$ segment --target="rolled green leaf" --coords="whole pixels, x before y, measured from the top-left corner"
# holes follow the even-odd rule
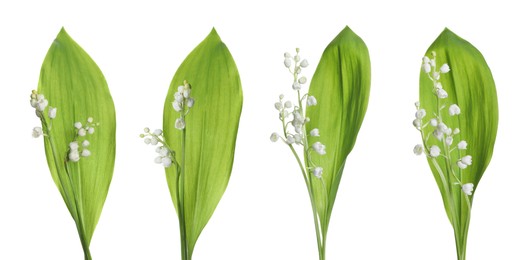
[[[175,151],[176,164],[166,169],[166,176],[175,207],[178,211],[176,175],[178,170],[181,181],[180,192],[183,215],[180,219],[181,224],[181,232],[185,231],[185,250],[186,259],[190,259],[198,237],[212,215],[228,184],[233,164],[236,140],[243,99],[239,73],[235,63],[227,47],[221,40],[214,28],[211,33],[189,54],[178,69],[169,88],[164,108],[164,120],[163,124],[164,136],[171,149]],[[175,123],[179,115],[175,110],[172,104],[179,86],[186,80],[191,86],[191,94],[196,102],[185,117],[185,128],[181,130],[175,128]]]
[[[498,107],[496,89],[492,74],[482,54],[471,44],[446,28],[429,48],[425,56],[434,55],[435,67],[446,63],[450,71],[446,72],[440,67],[441,73],[438,86],[433,86],[432,74],[426,73],[424,67],[420,77],[420,107],[429,113],[434,111],[448,128],[452,128],[452,133],[448,132],[441,136],[442,140],[435,138],[428,138],[424,144],[427,150],[434,145],[440,146],[443,154],[446,149],[449,154],[446,159],[436,158],[428,158],[429,164],[436,180],[443,198],[445,209],[454,229],[457,248],[458,260],[465,259],[466,247],[472,201],[479,182],[491,159],[496,138],[498,123]],[[461,149],[454,145],[464,140],[467,144],[466,149]],[[472,157],[472,163],[463,165],[465,155]],[[438,87],[446,92],[445,98],[436,93]],[[455,135],[454,129],[459,129]],[[445,148],[441,141],[446,143]]]
[[[324,246],[332,210],[347,157],[353,148],[368,105],[371,75],[371,69],[368,49],[363,40],[352,31],[349,27],[345,27],[327,47],[322,56],[311,82],[308,95],[316,97],[319,106],[307,108],[307,116],[310,120],[306,127],[306,133],[310,145],[318,141],[326,145],[326,154],[322,156],[313,156],[312,159],[315,164],[323,168],[322,178],[324,185],[319,182],[312,181],[312,188],[316,202]],[[310,131],[317,127],[320,133],[319,137],[311,136]]]
[[[56,114],[52,118],[48,112],[42,111],[41,116],[45,137],[45,147],[47,160],[53,179],[61,194],[76,224],[85,254],[85,259],[91,259],[89,246],[106,198],[112,177],[115,159],[115,142],[116,124],[114,104],[105,79],[97,65],[83,49],[69,36],[63,27],[51,46],[42,65],[37,93],[44,95],[49,103],[48,109],[56,108]],[[79,148],[73,150],[71,142],[76,142]],[[81,128],[74,126],[77,121],[81,124]]]

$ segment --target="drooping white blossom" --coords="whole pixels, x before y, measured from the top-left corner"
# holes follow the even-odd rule
[[[290,68],[292,64],[292,62],[290,58],[285,58],[284,61],[284,65],[286,68]]]
[[[415,115],[417,119],[422,119],[426,116],[426,112],[425,109],[421,109],[417,110]]]
[[[193,106],[195,102],[194,98],[190,98],[192,97],[188,98],[187,103],[188,108],[194,107]]]
[[[414,121],[413,119],[413,124],[416,128],[420,129],[418,128],[421,128],[422,124],[421,126],[421,121],[420,119],[416,119]]]
[[[447,98],[448,97],[448,93],[443,89],[441,88],[436,90],[436,95],[437,93],[438,98],[443,99]]]
[[[302,77],[298,79],[298,82],[301,84],[305,84],[307,82],[307,78],[304,76],[302,76]]]
[[[274,107],[278,110],[282,110],[283,108],[283,106],[281,102],[276,102],[274,105]]]
[[[74,162],[78,162],[80,159],[80,155],[78,151],[70,151],[69,156],[70,157],[68,157],[70,161]]]
[[[310,131],[310,135],[314,137],[318,137],[320,136],[319,131],[319,129],[317,128],[315,128]]]
[[[457,144],[458,149],[463,150],[467,149],[467,145],[468,145],[466,141],[464,140],[463,140],[459,142],[458,145]],[[456,128],[455,131],[456,133]]]
[[[463,163],[469,166],[470,165],[472,164],[472,156],[468,155],[467,155],[463,157],[459,160]]]
[[[307,106],[313,106],[317,105],[317,101],[315,97],[313,96],[309,96],[307,99]]]
[[[35,138],[37,138],[41,136],[42,134],[43,136],[43,131],[41,127],[34,127],[32,132],[32,136]]]
[[[293,90],[300,90],[301,88],[301,86],[299,82],[294,82],[292,85]]]
[[[48,112],[48,116],[50,119],[54,119],[56,117],[57,109],[58,108],[52,107],[50,105]]]
[[[315,167],[313,170],[313,175],[318,178],[321,178],[322,177],[323,169],[322,167]]]
[[[430,152],[430,156],[435,158],[439,156],[441,154],[441,150],[440,149],[437,145],[433,145],[432,147],[431,145]]]
[[[433,78],[436,80],[439,80],[440,78],[440,73],[435,71],[436,72],[431,73],[433,74]]]
[[[462,112],[461,111],[458,105],[454,104],[453,104],[449,107],[448,112],[449,110],[449,115],[452,116],[458,115]]]
[[[445,142],[449,147],[453,142],[453,137],[451,136],[447,136],[445,140]]]
[[[72,141],[74,142],[70,142],[69,146],[70,150],[78,150],[79,146],[79,145],[77,141]]]
[[[83,149],[81,153],[82,158],[83,157],[87,157],[91,155],[91,152],[89,150],[85,149]]]
[[[436,127],[438,124],[438,120],[434,118],[429,121],[431,126]]]
[[[448,64],[443,64],[440,68],[440,72],[443,73],[447,73],[451,70],[450,69],[448,65]]]
[[[323,144],[319,142],[315,142],[312,146],[313,150],[317,152],[318,154],[322,155],[326,154],[325,148],[325,144],[324,146]]]
[[[467,183],[462,185],[462,191],[467,195],[471,196],[474,188],[474,184],[472,183]]]
[[[431,72],[431,68],[430,64],[426,63],[425,62],[422,66],[423,69],[425,73],[429,73]]]
[[[275,132],[271,134],[270,139],[272,142],[276,142],[278,141],[280,137],[278,133]]]
[[[419,156],[420,155],[423,153],[423,145],[419,144],[415,145],[415,146],[413,150],[414,154]]]
[[[306,68],[309,64],[307,60],[305,59],[301,61],[300,65],[302,68]]]
[[[179,117],[181,118],[177,118],[175,124],[175,128],[179,130],[183,130],[185,128],[186,124],[183,118]]]
[[[76,129],[81,129],[82,127],[82,123],[80,122],[76,122],[75,121],[74,126]]]

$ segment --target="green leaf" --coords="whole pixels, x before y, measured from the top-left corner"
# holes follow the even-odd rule
[[[192,88],[191,96],[195,99],[195,104],[186,117],[185,140],[185,171],[180,175],[184,177],[184,204],[185,224],[188,254],[191,256],[198,237],[212,215],[226,188],[229,180],[233,164],[236,139],[242,106],[242,91],[239,74],[235,63],[227,47],[221,40],[214,28],[209,35],[189,54],[178,69],[171,83],[164,106],[164,135],[171,149],[175,151],[178,165],[182,167],[182,131],[175,128],[175,124],[178,114],[172,107],[172,102],[178,87],[186,80],[191,84]],[[178,204],[175,199],[176,185],[176,166],[166,169],[167,180],[176,209]]]
[[[57,116],[52,122],[52,127],[49,138],[45,138],[45,146],[47,161],[53,178],[78,228],[85,252],[90,260],[88,248],[104,204],[113,173],[115,157],[115,137],[116,125],[114,104],[105,79],[102,73],[96,64],[84,50],[69,36],[63,27],[50,47],[42,66],[39,82],[38,92],[43,94],[49,101],[49,105],[57,108]],[[86,135],[90,143],[89,148],[92,154],[76,163],[66,161],[69,145],[75,138],[74,122],[86,122],[88,117],[93,117],[95,122],[100,124],[93,135]],[[65,165],[72,169],[68,174]]]
[[[310,145],[318,141],[326,146],[326,155],[313,155],[311,160],[324,169],[322,176],[323,184],[311,175],[312,185],[324,236],[326,235],[332,210],[347,157],[353,148],[367,108],[369,98],[371,74],[370,60],[367,47],[361,38],[354,33],[350,28],[346,26],[326,48],[319,63],[310,85],[309,95],[315,96],[318,102],[317,106],[307,108],[306,116],[310,118],[310,122],[305,126]],[[320,137],[311,137],[309,131],[317,127],[320,131]]]
[[[482,54],[471,44],[446,28],[428,49],[425,55],[430,55],[434,50],[438,66],[447,63],[451,69],[450,73],[442,74],[440,81],[448,94],[448,98],[442,101],[447,107],[456,103],[461,109],[462,113],[458,116],[449,116],[447,109],[442,110],[442,116],[445,124],[450,127],[460,129],[460,134],[455,135],[454,143],[465,139],[468,143],[467,150],[453,152],[451,160],[456,162],[460,158],[466,155],[472,155],[473,163],[464,170],[458,170],[456,175],[461,177],[462,183],[474,183],[475,190],[491,159],[495,142],[498,124],[498,107],[496,89],[492,74]],[[471,204],[474,194],[468,198],[461,190],[460,186],[453,185],[455,178],[451,175],[448,183],[450,187],[448,193],[440,176],[437,172],[432,161],[428,160],[442,195],[447,214],[455,230],[459,252],[459,257],[465,256],[465,246],[469,224],[470,208],[465,200],[469,199]],[[420,75],[420,106],[428,111],[437,111],[437,99],[433,92],[433,83],[423,71]],[[433,137],[425,144],[429,147],[440,142]],[[441,163],[442,172],[449,172],[447,164]]]

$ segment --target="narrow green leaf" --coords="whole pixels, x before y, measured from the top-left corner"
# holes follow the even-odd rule
[[[312,184],[318,211],[324,236],[326,235],[332,210],[347,157],[353,148],[367,108],[369,97],[371,73],[370,60],[367,47],[361,38],[354,33],[350,28],[346,26],[326,48],[319,63],[310,85],[309,95],[315,96],[318,101],[318,105],[314,107],[308,107],[306,114],[310,121],[306,127],[309,144],[319,141],[326,146],[326,154],[322,156],[312,156],[313,161],[324,169],[322,176],[324,185],[319,182],[313,182]],[[309,132],[314,128],[319,128],[321,137],[312,137]]]
[[[186,117],[185,148],[185,171],[180,175],[184,177],[184,212],[188,254],[191,256],[198,237],[212,215],[226,188],[230,177],[234,158],[235,146],[242,104],[242,91],[239,74],[235,63],[227,47],[221,40],[214,28],[209,35],[189,54],[178,69],[171,83],[165,103],[164,112],[164,134],[169,145],[175,152],[178,165],[182,165],[182,131],[175,128],[175,122],[178,116],[172,105],[177,88],[186,80],[192,85],[192,95],[195,100],[195,104]],[[175,199],[176,185],[176,170],[174,166],[166,169],[167,180],[176,209],[178,204]]]
[[[498,124],[498,107],[496,89],[492,74],[482,54],[471,44],[446,28],[428,49],[425,55],[430,55],[435,52],[438,66],[447,62],[451,70],[447,73],[441,75],[440,82],[448,95],[446,99],[441,99],[446,108],[441,110],[441,115],[446,125],[454,129],[459,128],[460,133],[454,136],[453,144],[464,140],[468,142],[467,150],[452,151],[450,161],[456,162],[465,155],[471,155],[474,163],[463,170],[446,163],[440,163],[441,170],[449,176],[448,184],[450,189],[445,188],[442,179],[438,173],[432,160],[428,160],[442,195],[447,214],[454,228],[459,252],[459,259],[465,259],[465,247],[468,231],[471,205],[475,192],[469,197],[463,193],[460,185],[454,185],[457,180],[454,175],[460,178],[462,183],[473,183],[476,192],[478,184],[486,169],[491,159],[495,142]],[[420,103],[422,108],[429,112],[438,110],[437,98],[433,91],[433,83],[423,71],[420,75]],[[460,108],[462,112],[459,116],[450,116],[447,107],[456,103]],[[430,138],[426,143],[427,148],[441,143],[436,138]],[[456,175],[450,174],[451,169],[457,169]],[[469,207],[466,200],[469,200]]]
[[[49,101],[49,105],[57,108],[57,117],[51,121],[50,137],[45,138],[45,146],[47,161],[53,178],[78,228],[87,259],[90,259],[88,248],[104,204],[113,173],[115,157],[115,137],[116,125],[114,104],[104,77],[97,65],[81,47],[69,36],[63,27],[51,46],[42,65],[39,83],[38,92],[43,94]],[[70,142],[74,141],[76,135],[75,122],[86,122],[90,116],[99,124],[94,134],[86,136],[90,143],[91,156],[82,159],[76,163],[67,161]],[[65,165],[70,168],[67,173]]]

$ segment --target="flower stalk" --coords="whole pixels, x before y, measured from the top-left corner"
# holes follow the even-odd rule
[[[144,133],[140,134],[140,138],[143,138],[145,143],[149,145],[160,145],[155,150],[158,155],[155,159],[155,163],[162,164],[165,168],[169,168],[175,165],[175,183],[176,191],[174,197],[179,223],[180,240],[181,250],[181,260],[191,260],[191,253],[188,249],[188,242],[186,230],[185,194],[185,185],[183,185],[185,180],[186,144],[186,122],[185,118],[188,114],[196,101],[191,96],[191,86],[185,79],[183,85],[178,87],[177,91],[174,95],[174,100],[172,103],[173,109],[178,113],[178,117],[175,123],[175,129],[181,132],[181,159],[179,164],[177,159],[175,150],[169,145],[165,138],[163,130],[159,129],[152,131],[148,128],[144,128]]]
[[[317,100],[314,96],[310,96],[301,92],[302,86],[307,83],[307,78],[301,75],[302,69],[310,65],[306,59],[302,60],[299,53],[301,51],[297,48],[294,56],[287,52],[284,55],[284,64],[293,77],[292,88],[296,93],[297,99],[295,104],[289,100],[285,101],[285,97],[283,94],[279,96],[279,101],[273,105],[279,113],[279,117],[282,127],[282,135],[275,133],[270,136],[271,141],[276,142],[280,140],[287,145],[295,158],[300,168],[309,196],[311,204],[319,255],[319,259],[325,260],[325,243],[326,233],[323,227],[323,219],[318,213],[318,204],[323,204],[327,201],[317,201],[314,195],[315,191],[313,187],[314,183],[321,183],[325,191],[326,186],[323,180],[322,175],[325,169],[317,165],[312,159],[312,155],[321,156],[326,154],[325,145],[318,141],[310,144],[307,134],[306,125],[310,120],[306,115],[305,110],[317,105]],[[319,137],[320,133],[318,128],[314,128],[308,132],[312,137]],[[301,158],[303,155],[303,162]]]
[[[429,113],[421,106],[420,102],[416,102],[416,111],[413,125],[420,132],[422,143],[415,146],[413,151],[416,155],[420,155],[424,152],[427,158],[433,166],[436,178],[440,181],[449,218],[454,230],[458,259],[465,260],[467,234],[472,203],[469,197],[473,194],[474,183],[464,183],[462,180],[466,174],[465,169],[472,164],[472,156],[466,154],[468,142],[462,138],[458,126],[453,129],[448,124],[444,116],[459,117],[461,110],[457,103],[449,105],[446,101],[449,96],[447,92],[443,87],[442,80],[450,71],[449,65],[445,63],[437,70],[436,52],[432,51],[431,57],[424,56],[423,60],[422,69],[432,83],[432,93],[435,97],[436,101],[435,111]],[[460,210],[463,206],[467,210]],[[431,142],[436,143],[429,146]],[[466,215],[462,219],[462,214]]]
[[[89,247],[89,241],[86,236],[85,224],[82,212],[83,208],[82,201],[82,185],[75,185],[81,182],[81,171],[79,165],[81,158],[88,157],[92,154],[88,149],[90,143],[86,135],[90,135],[94,134],[97,123],[93,123],[93,118],[90,116],[84,126],[81,122],[76,122],[73,127],[74,138],[67,147],[61,148],[56,145],[54,136],[52,133],[53,122],[57,114],[57,108],[48,106],[48,101],[43,94],[39,93],[34,89],[30,96],[30,103],[41,123],[41,127],[34,127],[32,135],[35,138],[42,136],[49,145],[52,154],[54,166],[59,172],[65,174],[59,174],[59,184],[61,189],[65,191],[69,188],[71,193],[65,192],[65,201],[71,212],[76,225],[84,253],[85,260],[90,260],[92,259]],[[67,154],[61,162],[61,154]],[[67,152],[60,152],[62,150]]]

